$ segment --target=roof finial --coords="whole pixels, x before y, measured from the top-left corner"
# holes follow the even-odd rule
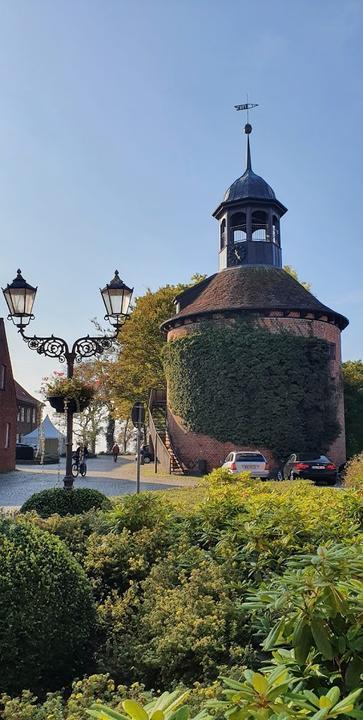
[[[249,121],[249,110],[258,106],[258,104],[248,103],[248,97],[247,95],[247,103],[239,105],[234,106],[237,111],[243,110],[247,111],[247,122],[244,128],[244,130],[247,135],[247,170],[252,170],[251,163],[251,155],[250,148],[249,135],[252,131],[252,127]]]

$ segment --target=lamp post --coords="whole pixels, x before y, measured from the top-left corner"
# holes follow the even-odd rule
[[[82,359],[100,355],[106,350],[110,349],[117,338],[121,327],[128,317],[133,290],[125,285],[120,278],[117,269],[113,279],[100,291],[106,310],[105,320],[108,320],[114,329],[114,334],[110,335],[93,336],[87,335],[75,340],[71,348],[62,338],[52,335],[48,337],[27,336],[25,332],[26,327],[34,317],[32,312],[37,289],[27,283],[18,269],[17,276],[9,286],[2,290],[9,310],[8,319],[11,319],[29,348],[48,357],[57,358],[61,362],[65,362],[67,367],[67,378],[73,378],[75,362],[80,363]],[[73,488],[72,461],[73,411],[70,402],[65,402],[66,424],[66,473],[64,479],[64,488],[69,489]]]

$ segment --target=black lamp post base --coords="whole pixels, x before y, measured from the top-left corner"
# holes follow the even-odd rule
[[[72,475],[70,476],[66,475],[63,479],[64,485],[64,489],[68,490],[72,490],[73,489],[74,479]]]

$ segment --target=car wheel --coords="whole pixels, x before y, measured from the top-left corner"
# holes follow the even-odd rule
[[[150,457],[146,456],[144,458],[144,464],[149,464],[151,461]]]
[[[327,485],[331,487],[335,486],[337,481],[336,478],[334,478],[332,479],[327,481]]]

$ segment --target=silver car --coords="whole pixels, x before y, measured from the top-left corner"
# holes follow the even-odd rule
[[[229,454],[221,467],[228,469],[231,473],[236,474],[247,471],[250,472],[252,477],[259,478],[269,478],[269,471],[266,459],[259,451],[234,451]]]

